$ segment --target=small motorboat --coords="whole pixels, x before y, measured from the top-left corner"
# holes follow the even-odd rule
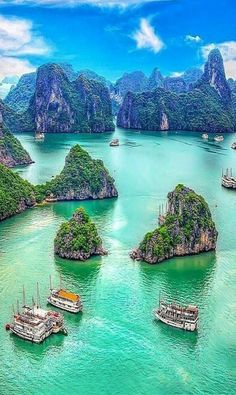
[[[202,133],[202,138],[206,140],[210,137],[207,135],[209,134],[205,133],[203,135]]]
[[[40,133],[35,133],[35,141],[43,141],[45,137],[44,133],[42,133],[38,132]]]
[[[236,142],[234,142],[231,146],[232,149],[236,149]]]
[[[214,137],[214,141],[219,142],[220,142],[224,141],[224,137],[221,135],[217,135]]]
[[[110,143],[109,145],[112,147],[117,146],[119,146],[119,139],[113,139]]]

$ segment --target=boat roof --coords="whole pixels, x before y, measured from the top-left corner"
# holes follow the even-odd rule
[[[73,302],[77,302],[79,299],[79,295],[76,294],[62,289],[58,291],[58,295],[59,297],[67,299]]]

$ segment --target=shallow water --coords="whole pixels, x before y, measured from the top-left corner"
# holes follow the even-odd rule
[[[236,394],[236,192],[223,189],[220,184],[221,168],[236,167],[236,152],[229,147],[235,139],[235,135],[226,135],[224,143],[204,142],[198,134],[182,133],[150,133],[128,132],[117,129],[114,134],[94,135],[46,135],[45,142],[35,142],[31,134],[17,135],[36,163],[18,170],[22,176],[34,183],[44,182],[60,171],[63,167],[65,156],[75,143],[80,143],[94,158],[101,158],[115,179],[119,195],[118,199],[98,201],[56,203],[32,209],[0,223],[0,394],[63,394],[98,395],[215,394]],[[219,232],[218,246],[216,252],[175,259],[154,266],[143,263],[133,262],[129,257],[129,251],[138,244],[146,232],[155,228],[159,204],[165,203],[167,193],[179,183],[184,183],[205,197],[209,204]],[[64,314],[69,336],[53,335],[41,345],[31,344],[6,333],[3,325],[10,320],[12,312],[11,305],[21,298],[21,287],[25,285],[28,302],[35,293],[35,283],[39,280],[41,303],[44,308],[49,286],[49,273],[57,285],[60,274],[65,287],[80,292],[84,303],[84,312],[80,315]],[[55,258],[53,252],[53,239],[60,224],[71,217],[74,210],[80,206],[84,206],[97,225],[109,253],[108,257],[94,258],[85,263],[72,262]],[[153,310],[157,303],[160,289],[165,297],[198,304],[200,309],[199,329],[197,333],[186,333],[153,320]],[[108,143],[113,137],[119,137],[121,146],[110,148]]]

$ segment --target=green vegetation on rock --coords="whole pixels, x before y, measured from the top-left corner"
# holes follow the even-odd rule
[[[168,194],[168,210],[163,224],[152,232],[147,233],[137,249],[131,253],[131,257],[135,259],[141,259],[151,263],[157,263],[174,256],[195,254],[204,251],[215,249],[218,235],[208,206],[203,197],[197,194],[192,190],[180,184],[174,190]]]
[[[0,164],[0,221],[15,214],[19,213],[23,211],[28,207],[32,207],[35,203],[34,187],[27,181],[23,180],[18,174],[7,168],[4,165]]]
[[[53,179],[45,184],[36,187],[37,193],[37,200],[39,201],[50,196],[58,200],[72,200],[99,199],[113,197],[118,195],[117,191],[114,185],[114,180],[109,174],[102,161],[98,160],[92,159],[90,155],[78,145],[75,145],[70,151],[66,158],[64,167],[61,173]]]
[[[95,224],[91,220],[88,215],[83,208],[78,208],[75,212],[73,216],[69,221],[62,224],[58,232],[54,241],[54,250],[56,254],[63,258],[81,260],[89,259],[88,258],[93,255],[103,255],[107,253],[102,246],[102,241],[98,234]]]

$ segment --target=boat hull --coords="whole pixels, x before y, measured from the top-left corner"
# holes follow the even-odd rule
[[[180,329],[188,331],[195,331],[197,328],[197,322],[180,322],[172,321],[172,320],[162,316],[156,312],[155,313],[155,317],[158,321],[159,320],[167,325]]]
[[[70,308],[70,306],[66,306],[54,300],[49,297],[47,300],[47,302],[55,307],[56,307],[65,311],[67,311],[75,314],[81,312],[82,310],[82,305],[78,307],[71,306]]]
[[[18,331],[17,332],[14,328],[10,328],[11,332],[18,337],[19,337],[25,340],[30,341],[34,343],[38,344],[42,342],[48,337],[51,335],[51,330],[50,332],[46,332],[42,337],[38,337],[36,338],[35,336],[31,336],[25,333],[24,334]]]

